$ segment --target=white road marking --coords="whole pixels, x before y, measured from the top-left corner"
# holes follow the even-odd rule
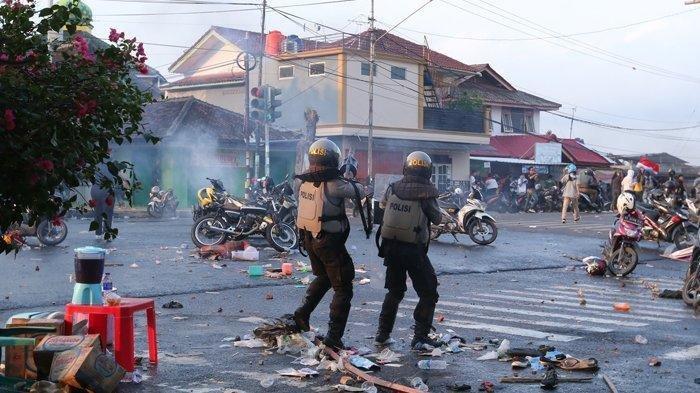
[[[561,299],[574,301],[575,305],[579,305],[577,294],[564,294],[559,291],[550,290],[535,288],[528,288],[528,291],[504,290],[500,290],[497,292],[530,295],[540,295],[544,298],[554,298],[559,304],[564,304],[558,301]],[[631,303],[634,310],[646,310],[656,313],[651,315],[664,315],[672,317],[677,317],[677,314],[664,314],[672,311],[666,306],[660,306],[648,305],[644,303]],[[597,303],[605,305],[604,309],[609,311],[611,303],[615,300],[595,298],[597,296],[590,296],[584,290],[584,297],[587,303],[585,307],[590,308],[591,303]],[[544,292],[540,294],[536,292]],[[657,310],[661,312],[658,312],[653,310]]]
[[[666,353],[663,358],[675,360],[691,360],[700,358],[700,345],[696,345],[694,346],[683,350],[672,352]]]
[[[553,288],[559,289],[572,290],[576,290],[576,291],[580,288],[593,293],[597,293],[609,295],[619,295],[627,297],[637,297],[647,299],[651,298],[651,294],[648,289],[644,288],[638,288],[643,289],[646,293],[630,293],[629,289],[622,291],[618,285],[618,287],[614,287],[602,285],[596,285],[580,284],[580,283],[573,286],[553,286]]]
[[[467,321],[461,321],[446,319],[441,325],[457,328],[469,329],[474,330],[487,331],[518,336],[529,337],[541,339],[546,339],[552,341],[567,342],[576,340],[582,337],[549,333],[536,330],[526,329],[507,326],[471,323]]]
[[[474,313],[469,313],[461,311],[450,310],[438,307],[435,311],[441,313],[449,315],[456,315],[456,316],[473,318],[479,320],[491,320],[525,324],[530,325],[555,327],[569,329],[601,333],[606,333],[614,331],[614,329],[608,328],[575,324],[564,322],[558,322],[546,320],[531,320],[516,318],[498,316],[494,316]],[[402,309],[408,309],[413,310],[412,306],[402,304],[398,307]],[[381,302],[367,302],[367,304],[374,305],[381,305]],[[379,310],[367,309],[367,311],[377,311]]]
[[[580,306],[578,302],[565,302],[559,301],[555,302],[551,302],[547,300],[544,304],[566,311],[571,311],[575,312],[580,311],[594,310],[609,311],[611,315],[615,315],[615,312],[612,308],[612,304],[609,306],[602,306],[592,305]],[[665,314],[652,311],[637,310],[633,309],[626,315],[635,317],[633,319],[661,322],[677,322],[678,319],[655,317],[652,315],[660,315],[668,317],[678,317],[675,315]],[[516,298],[512,295],[484,294],[474,294],[471,296],[483,297],[507,300],[511,302],[515,300],[533,302],[535,307],[539,307],[542,299],[538,298],[530,298],[519,296]],[[458,297],[459,299],[474,300],[474,298]]]
[[[575,315],[552,313],[505,307],[497,307],[482,305],[476,305],[447,301],[439,300],[437,305],[444,306],[462,308],[475,309],[487,311],[493,311],[500,314],[507,313],[522,315],[564,319],[578,321],[584,321],[594,323],[633,327],[638,327],[647,326],[648,324],[639,322],[635,322],[612,319],[595,318],[582,315]],[[405,299],[408,301],[413,302],[417,302],[417,299]]]
[[[667,311],[682,311],[688,309],[670,299],[657,298],[655,299],[648,295],[639,295],[639,299],[634,299],[634,301],[642,302],[639,307],[648,308],[659,309]],[[624,301],[629,300],[631,296],[621,293],[607,293],[595,292],[584,288],[584,297],[588,300],[606,301],[608,305],[612,301]],[[543,291],[554,294],[567,294],[571,297],[578,299],[577,294],[576,296],[570,295],[578,292],[572,292],[572,290],[561,290],[530,288],[528,289]]]

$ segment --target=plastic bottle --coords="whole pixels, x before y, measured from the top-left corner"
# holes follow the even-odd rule
[[[112,279],[110,273],[106,272],[108,273],[104,273],[102,280],[102,289],[104,292],[108,292],[113,290],[113,284]]]
[[[361,386],[361,390],[362,388],[364,392],[369,393],[377,393],[377,389],[372,382],[364,382]]]
[[[422,360],[417,363],[417,366],[422,369],[427,370],[435,369],[438,370],[446,369],[447,365],[446,361],[440,360],[434,360],[430,359],[428,360]]]
[[[429,391],[429,387],[424,383],[420,377],[414,377],[411,381],[411,386],[416,389],[420,391],[425,392]]]
[[[274,383],[274,379],[271,377],[266,377],[260,380],[260,385],[264,388],[268,388],[272,387]]]

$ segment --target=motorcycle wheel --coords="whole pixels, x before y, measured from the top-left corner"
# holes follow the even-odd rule
[[[467,233],[472,241],[480,245],[486,245],[490,244],[496,240],[498,234],[498,230],[494,221],[488,218],[480,219],[475,218],[468,223],[467,228]]]
[[[68,231],[67,226],[63,220],[58,226],[47,220],[45,220],[38,224],[36,232],[37,238],[42,245],[49,246],[54,246],[59,244],[64,241],[67,236]]]
[[[619,277],[626,276],[634,270],[638,262],[638,255],[636,250],[630,246],[625,245],[613,251],[607,264],[608,270],[614,275]]]
[[[689,306],[693,306],[697,301],[700,290],[700,274],[696,271],[687,276],[684,282],[682,290],[682,298],[685,303]]]
[[[162,209],[157,209],[152,206],[153,205],[148,205],[147,210],[148,213],[151,217],[156,218],[161,218],[163,213]]]
[[[194,244],[199,248],[206,246],[218,245],[224,243],[226,239],[226,234],[222,232],[216,232],[209,229],[211,227],[224,228],[224,224],[217,219],[216,215],[207,215],[196,221],[191,230],[191,238]]]
[[[266,228],[265,236],[268,243],[278,252],[284,252],[296,248],[298,244],[298,238],[297,231],[289,225],[283,222],[278,222],[272,225],[271,225]]]
[[[695,239],[697,235],[697,231],[689,231],[684,227],[680,225],[674,229],[672,236],[672,240],[678,250],[690,247],[695,245]]]
[[[430,240],[436,241],[434,240],[436,240],[440,237],[443,232],[444,231],[438,230],[440,229],[431,228],[430,231]]]

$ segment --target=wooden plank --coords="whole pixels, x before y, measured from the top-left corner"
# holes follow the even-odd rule
[[[500,380],[501,383],[538,383],[542,382],[542,377],[502,377]],[[591,382],[593,379],[593,377],[570,377],[568,378],[558,378],[557,382],[582,383]]]
[[[347,371],[353,374],[360,379],[373,383],[375,386],[384,388],[395,392],[406,393],[424,393],[418,390],[397,383],[389,382],[369,374],[357,368],[344,359],[343,360],[343,365]],[[325,347],[323,351],[337,361],[341,356],[329,347]],[[317,342],[317,346],[321,344]]]
[[[602,377],[604,381],[608,387],[611,393],[618,393],[618,391],[612,381],[607,375],[603,374]]]

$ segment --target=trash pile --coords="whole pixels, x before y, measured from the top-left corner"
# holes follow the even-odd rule
[[[0,344],[5,350],[4,374],[0,374],[0,391],[43,392],[84,391],[99,393],[109,393],[115,391],[119,383],[125,375],[125,370],[116,362],[113,354],[102,349],[99,334],[82,334],[64,335],[64,317],[62,313],[32,313],[13,317],[0,332]],[[75,324],[73,328],[74,332],[87,331],[86,320],[81,324]]]

